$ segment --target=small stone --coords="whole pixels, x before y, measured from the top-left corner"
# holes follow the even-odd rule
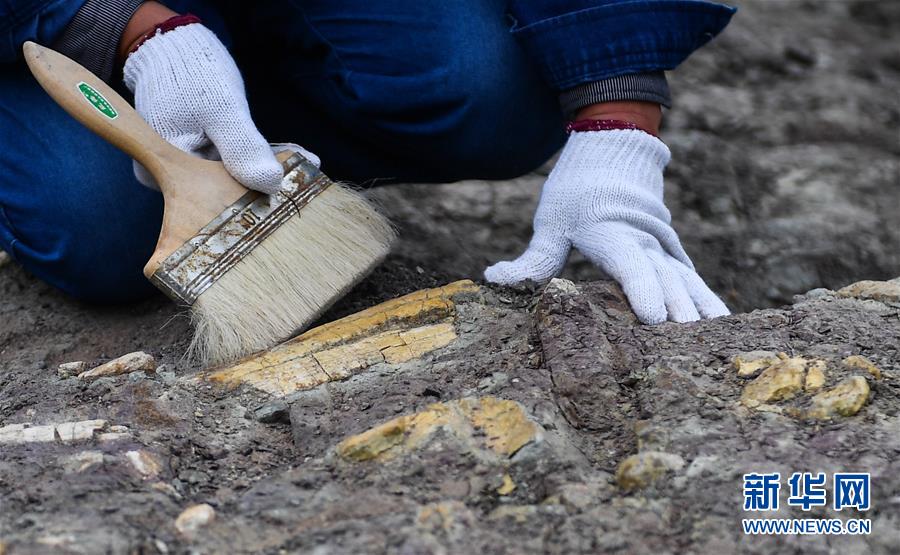
[[[804,387],[805,392],[809,392],[817,390],[824,386],[826,377],[825,376],[825,362],[820,360],[815,360],[808,366]]]
[[[208,525],[215,520],[215,511],[211,505],[203,503],[189,507],[182,512],[177,518],[175,522],[175,527],[179,534],[187,538],[191,538],[199,529]]]
[[[289,415],[290,407],[289,403],[283,400],[275,400],[261,406],[254,410],[254,416],[257,421],[264,423],[274,423],[279,422],[286,423],[290,423],[290,417]]]
[[[132,437],[130,433],[126,432],[105,432],[97,435],[96,438],[100,443],[108,443],[128,439]]]
[[[870,374],[877,380],[882,380],[882,373],[880,369],[868,359],[866,357],[859,355],[852,355],[843,359],[842,363],[847,367],[859,369],[867,371]]]
[[[86,371],[88,365],[83,361],[76,361],[59,364],[58,368],[58,376],[63,379],[76,376]]]
[[[46,426],[33,426],[29,423],[18,423],[0,427],[0,443],[16,444],[40,441],[55,441],[55,430],[52,425]]]
[[[145,479],[153,478],[159,475],[162,468],[161,464],[153,454],[144,450],[133,450],[125,453],[125,457],[134,468]]]
[[[91,439],[94,437],[94,433],[105,428],[108,423],[104,420],[90,420],[84,421],[56,424],[56,433],[63,442],[70,442]]]
[[[499,495],[504,496],[508,495],[516,489],[516,485],[509,474],[505,473],[502,478],[502,485],[496,490]]]
[[[79,473],[95,466],[103,463],[103,453],[99,451],[82,451],[66,458],[63,462],[63,467],[69,472]]]
[[[141,371],[148,373],[154,372],[156,368],[156,361],[152,356],[142,351],[127,354],[78,375],[78,379],[91,380],[106,376],[114,376]]]
[[[826,288],[817,288],[811,290],[800,296],[810,300],[815,299],[819,299],[824,298],[834,293],[834,292]]]
[[[576,285],[570,280],[559,278],[552,278],[544,290],[544,294],[569,296],[578,295],[580,294]]]
[[[6,265],[10,262],[11,258],[5,251],[0,251],[0,268]],[[2,555],[4,551],[0,543],[0,555]]]
[[[732,364],[739,377],[746,378],[750,378],[755,377],[758,373],[781,360],[775,352],[758,350],[742,353],[734,356],[732,360]]]
[[[661,478],[668,472],[680,470],[685,464],[683,458],[678,455],[659,451],[646,451],[628,457],[619,464],[615,475],[616,481],[620,488],[627,491],[644,488]]]
[[[92,439],[98,431],[103,430],[106,426],[106,420],[85,420],[87,421],[69,422],[37,426],[32,426],[28,423],[14,424],[0,427],[0,443],[16,444],[38,442],[52,442],[56,441],[71,442]]]
[[[756,408],[763,404],[790,399],[803,389],[806,360],[800,357],[782,359],[765,369],[762,373],[745,387],[741,397],[741,403],[750,408]]]
[[[866,379],[860,376],[854,376],[844,380],[833,388],[815,395],[812,399],[812,406],[806,415],[810,418],[824,420],[839,416],[847,417],[855,415],[867,402],[870,390]]]
[[[880,281],[864,280],[849,285],[841,289],[836,292],[837,296],[861,299],[868,299],[888,303],[900,303],[900,283],[894,280],[888,281]]]

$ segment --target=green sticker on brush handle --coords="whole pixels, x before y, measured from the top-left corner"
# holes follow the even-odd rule
[[[109,119],[115,119],[118,115],[117,111],[112,106],[103,95],[88,84],[84,82],[78,82],[77,88],[93,107]]]

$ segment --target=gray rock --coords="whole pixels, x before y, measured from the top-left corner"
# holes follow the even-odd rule
[[[82,373],[87,369],[87,364],[83,361],[75,361],[60,364],[58,368],[58,376],[63,379],[69,378]]]

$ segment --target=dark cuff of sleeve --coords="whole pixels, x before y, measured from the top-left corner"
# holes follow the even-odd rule
[[[669,87],[663,71],[652,72],[628,74],[582,84],[562,92],[559,98],[564,113],[568,116],[589,105],[603,102],[618,101],[645,101],[657,103],[668,108],[672,107]]]
[[[117,52],[122,33],[134,13],[144,0],[86,0],[64,31],[60,38],[54,43],[53,48],[74,60],[106,82],[110,82],[115,68]]]

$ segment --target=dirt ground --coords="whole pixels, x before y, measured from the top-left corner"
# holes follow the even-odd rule
[[[189,333],[188,319],[161,296],[132,306],[98,307],[75,303],[9,262],[0,268],[0,426],[104,419],[129,431],[110,442],[0,444],[0,553],[359,552],[436,553],[642,552],[673,553],[892,553],[900,543],[900,483],[898,478],[900,319],[896,302],[842,298],[820,290],[778,309],[809,290],[900,277],[900,3],[889,1],[745,1],[727,31],[670,76],[676,107],[667,115],[663,135],[674,155],[665,181],[674,223],[701,274],[737,314],[726,319],[684,326],[644,327],[635,323],[614,286],[575,253],[563,277],[589,283],[547,291],[485,289],[457,304],[455,343],[398,365],[385,362],[285,401],[246,386],[231,390],[192,380],[200,369],[182,357]],[[391,186],[370,192],[399,226],[402,236],[388,261],[321,320],[330,321],[402,294],[464,278],[476,279],[489,262],[513,257],[528,243],[532,213],[544,176],[539,172],[511,181]],[[744,538],[738,528],[741,473],[769,469],[783,472],[861,470],[873,472],[873,533],[867,537]],[[499,456],[475,439],[439,432],[421,448],[381,461],[349,462],[334,453],[338,442],[393,418],[426,410],[429,405],[488,396],[514,401],[538,430],[527,445],[510,457]],[[825,360],[828,388],[855,374],[839,362],[849,355],[864,354],[884,372],[859,414],[822,424],[791,415],[813,402],[805,393],[767,413],[738,406],[745,383],[730,370],[731,356],[760,349]],[[91,366],[137,349],[150,352],[160,364],[155,374],[85,380],[58,377],[57,364],[81,360]],[[614,475],[626,458],[648,452],[666,454],[665,478],[636,491],[623,488]],[[172,525],[183,508],[205,502],[216,509],[216,522],[189,538]],[[132,451],[147,452],[156,465],[150,477],[127,458]]]

